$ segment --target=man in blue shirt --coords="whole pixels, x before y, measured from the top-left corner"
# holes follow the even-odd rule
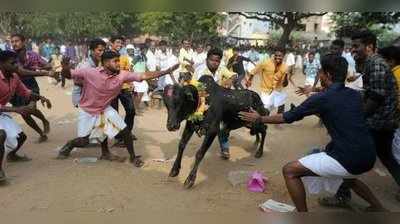
[[[344,83],[347,75],[348,64],[343,57],[336,55],[328,55],[322,58],[321,63],[322,68],[319,72],[321,83],[325,90],[310,97],[300,105],[292,110],[285,113],[272,116],[266,116],[262,117],[255,112],[241,112],[242,119],[246,121],[278,124],[283,123],[292,123],[303,119],[304,117],[312,115],[319,115],[327,129],[332,140],[322,152],[309,155],[298,160],[289,163],[283,167],[283,173],[289,193],[299,213],[308,211],[306,203],[305,190],[303,182],[307,182],[305,177],[309,178],[309,182],[322,186],[327,186],[331,192],[336,192],[342,182],[349,187],[370,204],[369,211],[383,211],[384,209],[382,205],[365,184],[356,178],[360,175],[372,169],[376,159],[375,145],[367,127],[366,121],[364,117],[362,97],[360,93],[349,88],[345,87]],[[308,185],[309,192],[312,192],[312,186]]]

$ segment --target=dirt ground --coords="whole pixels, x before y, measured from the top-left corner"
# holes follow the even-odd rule
[[[172,133],[166,130],[166,109],[147,109],[142,116],[136,116],[134,132],[138,138],[135,147],[138,154],[142,155],[146,163],[140,170],[127,163],[101,161],[91,164],[76,163],[76,158],[87,157],[99,157],[100,147],[91,147],[74,151],[70,159],[62,161],[54,159],[57,154],[57,148],[76,136],[76,120],[77,110],[71,106],[71,82],[65,90],[48,83],[47,78],[39,78],[42,93],[53,101],[53,110],[42,109],[51,122],[51,130],[48,143],[36,144],[38,136],[23,123],[23,130],[28,134],[28,140],[21,150],[33,159],[31,162],[15,164],[11,163],[7,164],[6,172],[9,178],[9,184],[0,187],[0,211],[5,214],[35,211],[48,213],[67,212],[111,213],[126,212],[133,212],[137,214],[148,211],[173,213],[186,212],[203,212],[217,214],[230,213],[259,214],[258,205],[270,199],[291,204],[280,170],[287,162],[298,159],[311,149],[325,145],[329,140],[325,129],[316,127],[317,119],[312,117],[291,125],[284,125],[281,130],[272,125],[269,126],[264,156],[260,159],[254,159],[253,139],[245,128],[233,131],[231,139],[231,159],[223,162],[218,156],[218,142],[215,141],[201,165],[196,184],[192,190],[185,190],[182,185],[190,170],[195,154],[202,140],[196,136],[191,140],[184,154],[181,173],[177,178],[167,178],[173,161],[161,162],[154,161],[154,159],[174,159],[181,131]],[[396,202],[394,195],[397,189],[393,180],[385,169],[378,162],[376,167],[385,173],[372,171],[362,177],[391,211],[400,211],[400,202]],[[262,171],[269,178],[266,193],[249,193],[244,185],[233,187],[227,179],[229,171]],[[310,211],[338,211],[338,209],[328,209],[318,206],[316,195],[308,199]],[[353,205],[354,211],[360,211],[366,204],[354,195]],[[289,87],[290,101],[297,104],[305,98],[294,95],[294,89]],[[127,156],[125,149],[113,147],[112,151],[117,154]],[[303,77],[297,74],[297,82],[303,82]]]

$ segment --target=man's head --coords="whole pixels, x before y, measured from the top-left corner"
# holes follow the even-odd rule
[[[18,51],[25,48],[25,40],[26,40],[24,36],[21,34],[15,34],[11,35],[11,43],[13,50]]]
[[[315,52],[314,51],[310,51],[308,54],[308,58],[311,63],[315,58]]]
[[[238,55],[240,50],[239,47],[236,47],[232,48],[233,55]]]
[[[182,41],[182,45],[185,50],[189,50],[191,48],[191,44],[190,40],[186,39]]]
[[[330,48],[330,53],[333,54],[338,55],[342,55],[342,54],[344,50],[345,42],[343,40],[337,39],[333,41],[332,42]]]
[[[152,40],[149,44],[149,50],[152,50],[150,51],[155,52],[156,48],[156,43],[153,41]]]
[[[388,46],[390,47],[386,47],[379,50],[378,52],[386,61],[391,68],[396,67],[394,66],[400,65],[400,47],[392,46]]]
[[[61,48],[58,47],[54,48],[54,53],[57,55],[61,54],[60,53],[60,49]]]
[[[120,69],[120,55],[118,52],[112,51],[105,51],[102,56],[102,64],[104,68],[110,71],[115,75],[119,73]]]
[[[274,61],[276,65],[278,65],[282,64],[285,53],[285,49],[283,48],[278,47],[278,48],[275,49],[274,54]]]
[[[199,54],[203,52],[204,50],[204,48],[202,44],[198,44],[196,48],[196,52]]]
[[[165,40],[161,40],[159,43],[159,47],[162,52],[166,52],[167,48],[167,42]]]
[[[212,48],[214,49],[209,50],[207,54],[207,58],[206,62],[207,66],[208,67],[210,71],[216,71],[218,68],[221,62],[222,56],[223,58],[223,53],[221,49],[217,48]]]
[[[356,32],[352,37],[352,51],[354,55],[354,59],[358,62],[362,62],[366,60],[368,56],[369,56],[375,53],[376,48],[377,44],[377,38],[375,34],[368,30],[363,30]]]
[[[319,76],[321,81],[321,85],[325,87],[329,87],[332,83],[344,83],[346,79],[348,68],[348,64],[345,58],[342,57],[334,54],[330,54],[323,56],[321,60],[321,68],[319,72]]]
[[[129,44],[126,46],[127,54],[131,56],[134,55],[134,49],[135,51],[134,45],[130,44]]]
[[[121,36],[114,36],[110,38],[111,48],[111,50],[118,52],[120,51],[124,44],[124,38]]]
[[[91,54],[94,59],[98,61],[101,61],[101,58],[104,52],[106,47],[106,43],[101,39],[97,38],[98,39],[93,39],[89,44],[89,49],[91,50]]]
[[[17,56],[17,55],[15,52],[11,51],[0,51],[0,69],[4,72],[10,74],[14,73],[18,71]]]

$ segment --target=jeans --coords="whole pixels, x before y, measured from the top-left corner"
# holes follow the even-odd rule
[[[124,120],[127,126],[127,129],[131,132],[132,132],[134,124],[134,120],[135,114],[136,114],[132,97],[132,93],[130,90],[124,89],[123,89],[117,97],[112,101],[111,105],[114,109],[118,111],[118,99],[120,100],[122,105],[123,105],[125,112],[125,118]],[[119,134],[114,138],[118,139],[121,138]]]
[[[400,166],[395,159],[392,152],[392,144],[395,130],[385,131],[387,130],[369,130],[374,140],[376,148],[377,155],[381,162],[387,169],[391,175],[394,179],[398,186],[400,186]],[[351,197],[350,189],[342,185],[336,194],[335,197],[339,199],[350,199]]]

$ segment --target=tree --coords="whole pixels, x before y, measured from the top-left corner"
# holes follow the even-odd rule
[[[302,27],[302,21],[307,18],[314,16],[322,16],[326,14],[326,12],[317,12],[315,13],[311,12],[307,13],[301,12],[251,12],[247,13],[243,12],[231,12],[228,14],[238,14],[243,16],[249,19],[254,19],[262,21],[268,21],[277,26],[282,28],[283,32],[278,43],[279,46],[284,47],[289,41],[291,33],[295,30]]]
[[[151,12],[139,14],[137,18],[141,28],[142,32],[149,33],[161,36],[168,38],[172,42],[176,43],[183,39],[188,38],[194,41],[207,41],[217,36],[217,30],[223,18],[221,14],[213,12]]]
[[[390,30],[392,25],[398,23],[400,18],[400,12],[337,12],[332,15],[331,19],[334,23],[333,30],[339,38],[351,36],[354,30],[362,28],[368,28],[374,30],[378,33],[380,32],[384,32],[384,30]]]

